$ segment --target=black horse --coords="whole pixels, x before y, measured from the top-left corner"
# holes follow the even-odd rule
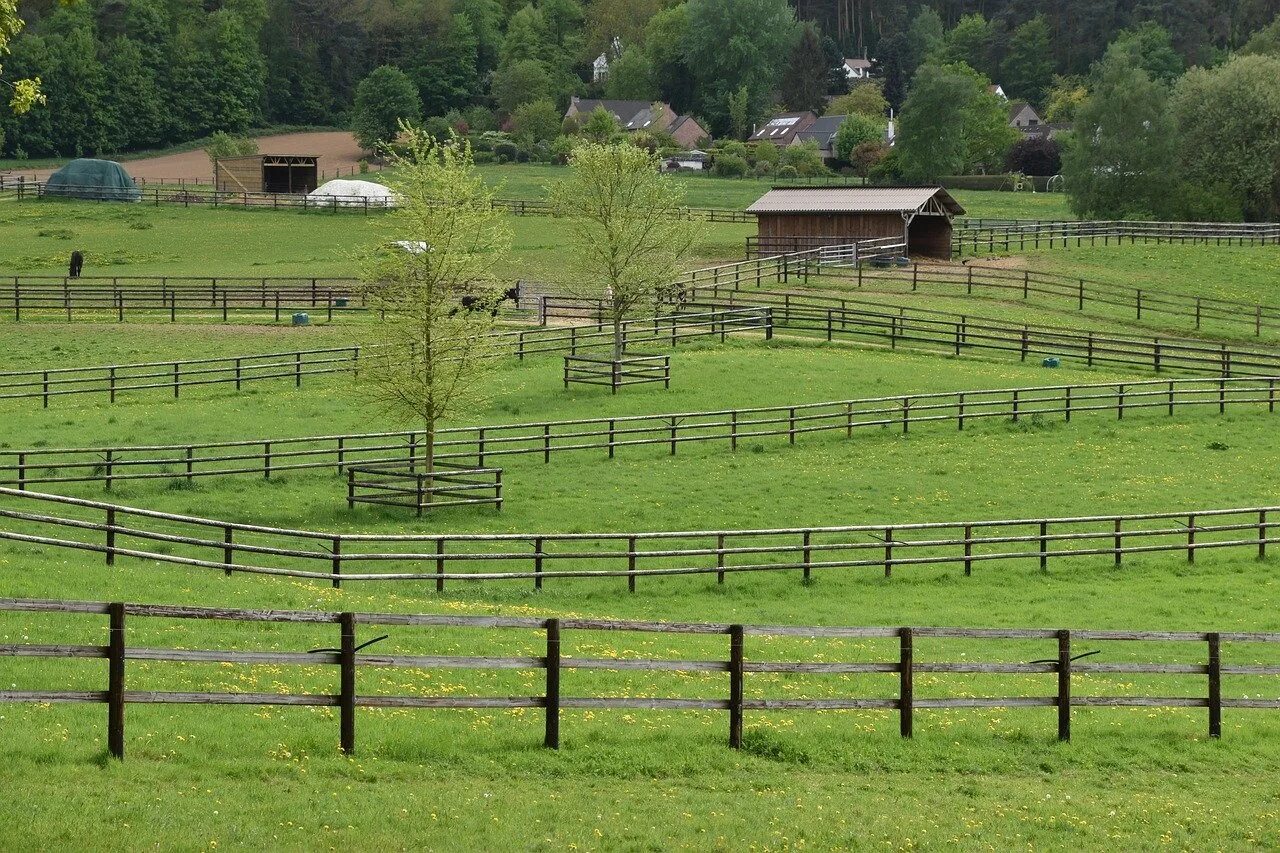
[[[496,317],[502,304],[508,301],[518,304],[519,294],[519,287],[515,286],[505,290],[500,298],[492,303],[488,303],[481,297],[473,295],[465,295],[461,297],[460,303],[463,310],[470,312],[489,310],[492,316]],[[456,315],[458,308],[450,311],[450,316]]]
[[[69,277],[73,278],[77,278],[81,276],[84,261],[83,254],[79,251],[73,251],[70,258],[69,273]]]

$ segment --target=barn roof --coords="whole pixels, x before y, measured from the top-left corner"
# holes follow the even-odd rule
[[[787,187],[772,189],[746,209],[748,213],[883,213],[920,212],[934,200],[950,215],[963,215],[965,210],[944,188],[937,187]]]

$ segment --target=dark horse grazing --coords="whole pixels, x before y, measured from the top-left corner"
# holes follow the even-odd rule
[[[73,251],[70,258],[69,277],[74,278],[80,277],[83,267],[84,259],[81,251]]]
[[[472,295],[463,295],[460,301],[462,309],[471,312],[488,309],[492,316],[497,316],[501,304],[507,301],[518,303],[519,295],[519,286],[506,289],[501,297],[492,304],[487,304],[482,298]],[[450,311],[450,317],[457,313],[457,309]]]

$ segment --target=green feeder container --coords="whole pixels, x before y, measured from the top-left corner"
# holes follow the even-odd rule
[[[1042,366],[1048,368],[1059,368],[1061,363],[1059,357],[1048,357],[1042,360]]]
[[[310,323],[309,315],[304,312],[297,312],[292,315],[292,326],[308,326]]]

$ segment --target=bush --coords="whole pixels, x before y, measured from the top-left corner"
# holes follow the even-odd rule
[[[721,177],[741,177],[747,174],[748,166],[747,161],[741,156],[725,153],[717,156],[712,168],[712,174]]]
[[[777,169],[777,178],[790,179],[799,177],[799,172],[793,165],[783,165]]]
[[[567,164],[569,156],[574,147],[575,142],[571,137],[562,135],[556,138],[551,144],[551,151],[552,161],[558,164]]]
[[[1008,170],[1034,176],[1052,176],[1060,173],[1062,165],[1061,147],[1057,141],[1047,136],[1038,135],[1023,138],[1013,145],[1006,157],[1005,165]]]
[[[258,145],[253,139],[241,136],[233,136],[221,130],[212,134],[205,148],[206,153],[212,162],[224,158],[253,155],[259,152]]]
[[[892,148],[881,142],[868,142],[856,146],[853,150],[850,158],[853,174],[866,178],[871,174],[888,155]]]
[[[462,117],[471,132],[478,132],[493,131],[497,129],[497,122],[493,112],[482,106],[476,106],[469,107],[462,113]]]
[[[776,167],[780,158],[780,153],[778,147],[768,142],[756,143],[751,147],[751,161],[757,164],[763,162]]]
[[[549,141],[559,135],[561,120],[559,112],[550,100],[538,100],[518,106],[511,115],[511,123],[514,136],[527,145],[538,142]]]
[[[758,160],[753,169],[754,176],[759,177],[766,177],[774,173],[774,164],[765,160]]]
[[[421,102],[417,88],[403,71],[395,67],[385,65],[375,69],[361,81],[356,90],[351,117],[352,129],[360,146],[366,150],[375,150],[381,145],[393,141],[398,133],[400,120],[415,123],[420,117]]]
[[[494,145],[493,151],[499,162],[510,162],[516,160],[519,152],[517,146],[512,142],[503,140]]]
[[[805,144],[789,146],[781,152],[780,162],[783,167],[790,166],[802,177],[812,177],[829,174],[815,143],[805,143]]]
[[[490,164],[495,162],[495,154],[491,151],[481,151],[473,150],[473,161],[477,164]]]
[[[732,140],[723,143],[719,145],[716,151],[717,155],[727,155],[739,158],[745,162],[749,161],[750,155],[747,145],[741,141]]]

